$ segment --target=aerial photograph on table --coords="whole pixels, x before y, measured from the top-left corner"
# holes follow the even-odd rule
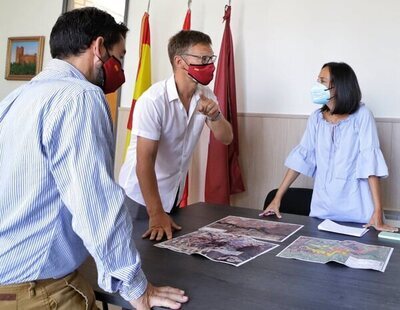
[[[157,247],[169,249],[181,253],[190,255],[193,254],[198,254],[204,256],[212,261],[230,264],[235,266],[239,266],[277,247],[278,245],[244,236],[240,236],[231,234],[218,232],[213,230],[202,229],[197,231],[162,242],[154,245]]]
[[[246,236],[262,240],[277,242],[282,242],[302,228],[303,225],[271,221],[264,219],[255,219],[236,216],[228,216],[199,229],[213,229],[213,230],[242,236]]]
[[[371,269],[384,272],[391,256],[393,248],[383,246],[369,245],[349,240],[340,241],[302,236],[301,236],[292,243],[277,255],[279,257],[296,259],[310,262],[321,263],[335,262],[341,264],[343,264],[351,268],[364,269]]]

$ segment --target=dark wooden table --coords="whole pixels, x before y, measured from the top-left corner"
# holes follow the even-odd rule
[[[156,285],[169,285],[184,289],[191,299],[182,309],[241,309],[245,310],[268,309],[375,309],[400,309],[400,242],[378,240],[378,233],[372,229],[361,238],[347,236],[320,231],[316,227],[322,220],[303,216],[284,214],[282,222],[301,224],[305,226],[275,249],[239,267],[213,262],[199,255],[187,255],[152,246],[155,242],[141,239],[141,234],[147,229],[148,221],[135,221],[134,225],[136,245],[140,252],[144,271],[151,282]],[[336,263],[320,264],[276,257],[276,255],[300,235],[339,240],[353,240],[364,243],[388,246],[395,248],[384,273],[370,270],[352,269]],[[259,210],[245,208],[211,205],[203,203],[198,203],[180,210],[173,218],[183,229],[176,236],[191,232],[214,221],[229,215],[258,218]],[[92,260],[89,260],[80,268],[93,285],[98,299],[130,309],[130,305],[117,294],[108,294],[97,287],[97,272]],[[271,216],[268,220],[277,220]]]

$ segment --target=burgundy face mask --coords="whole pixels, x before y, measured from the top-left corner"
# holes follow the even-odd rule
[[[125,82],[125,78],[124,71],[122,68],[121,63],[118,59],[113,56],[111,56],[107,61],[103,63],[104,81],[102,88],[105,94],[111,93],[115,91]]]
[[[209,64],[204,64],[198,65],[190,64],[189,67],[188,72],[189,76],[190,76],[198,82],[203,85],[208,85],[212,80],[214,76],[215,67],[213,62]]]

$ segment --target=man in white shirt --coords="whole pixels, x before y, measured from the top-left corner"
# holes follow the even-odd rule
[[[220,112],[215,95],[206,85],[213,79],[215,56],[211,47],[211,40],[209,36],[199,31],[181,31],[169,40],[168,51],[173,70],[173,76],[150,87],[137,101],[133,116],[132,135],[125,161],[121,169],[119,180],[120,184],[131,199],[131,208],[136,208],[140,214],[146,207],[149,220],[149,229],[144,233],[143,238],[150,237],[150,240],[161,240],[165,234],[167,238],[171,240],[173,230],[182,229],[167,214],[176,209],[182,196],[186,176],[191,156],[205,124],[209,127],[216,139],[225,144],[230,144],[233,138],[232,130],[229,123]]]

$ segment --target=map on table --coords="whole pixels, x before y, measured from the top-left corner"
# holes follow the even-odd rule
[[[161,248],[166,248],[178,252],[188,254],[199,254],[204,256],[213,261],[231,264],[235,266],[239,266],[262,254],[274,249],[277,245],[266,241],[282,242],[303,227],[302,225],[247,218],[235,216],[228,216],[201,228],[194,232],[156,244],[154,245]]]
[[[301,236],[283,250],[277,255],[278,257],[289,258],[318,263],[336,262],[347,266],[351,268],[366,269],[371,269],[384,272],[393,251],[393,248],[383,246],[369,245],[349,240],[341,241],[317,238]]]
[[[278,245],[244,236],[240,236],[227,233],[223,233],[212,230],[203,229],[181,236],[154,245],[157,247],[166,248],[178,252],[188,254],[200,254],[213,261],[230,264],[235,266],[239,266],[257,257],[258,256],[271,250],[278,246]]]
[[[276,242],[282,242],[303,227],[303,225],[294,224],[264,220],[247,218],[235,216],[227,216],[199,229],[201,230],[205,229],[212,230],[219,232],[230,233],[235,235],[246,236],[258,239]]]

